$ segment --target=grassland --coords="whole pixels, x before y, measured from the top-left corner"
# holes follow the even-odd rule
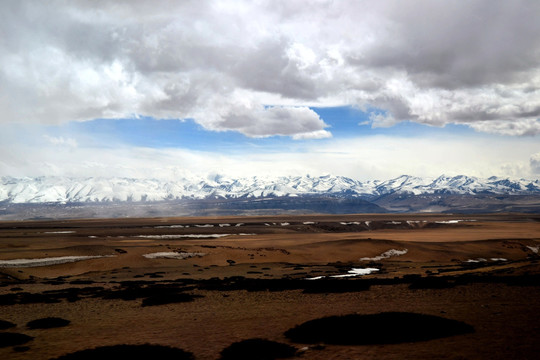
[[[510,214],[462,216],[430,214],[384,215],[331,215],[201,218],[96,219],[86,220],[0,222],[0,319],[16,325],[0,333],[25,334],[29,339],[21,344],[9,344],[9,335],[0,350],[0,357],[8,359],[53,359],[70,353],[103,346],[152,344],[178,348],[190,353],[197,359],[218,359],[224,349],[251,339],[262,339],[296,348],[296,357],[311,359],[433,359],[479,359],[536,358],[539,349],[540,321],[540,217],[534,215]],[[429,339],[414,335],[412,320],[409,339],[394,341],[385,329],[397,328],[399,319],[417,315],[436,317],[461,323],[470,331]],[[330,317],[350,320],[332,323],[334,333],[355,333],[364,338],[379,331],[378,341],[342,343],[322,339],[299,342],[285,335],[289,330],[311,321]],[[25,324],[40,318],[66,319],[69,325],[36,330]],[[381,330],[364,319],[370,314],[380,316],[386,321]],[[367,275],[359,275],[358,269],[376,269]],[[421,325],[432,328],[432,333],[447,325]],[[41,259],[40,267],[24,259]],[[410,314],[396,318],[386,314]]]

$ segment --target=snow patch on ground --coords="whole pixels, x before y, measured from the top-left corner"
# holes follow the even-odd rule
[[[194,238],[219,238],[229,236],[233,234],[180,234],[176,235],[174,234],[172,235],[142,235],[136,236],[137,238],[154,239],[173,239]]]
[[[44,232],[44,234],[65,234],[76,233],[76,231],[51,231],[47,232]]]
[[[341,225],[360,225],[360,223],[358,222],[340,222]]]
[[[250,236],[257,235],[254,233],[242,233],[234,234],[228,233],[226,234],[176,234],[154,235],[139,235],[134,237],[148,239],[191,239],[189,238],[198,239],[206,239],[219,238],[236,235],[241,236]]]
[[[422,223],[423,224],[427,222],[428,221],[422,220],[423,221],[419,220],[409,220],[407,221],[406,221],[408,225],[412,226],[414,224],[418,224]]]
[[[316,276],[318,277],[309,278],[305,278],[305,280],[319,280],[325,278],[325,276]]]
[[[540,249],[540,246],[532,247],[534,246],[525,246],[529,249],[533,252],[533,253],[538,254]]]
[[[362,258],[360,258],[360,261],[378,261],[389,258],[395,256],[400,256],[406,254],[408,251],[408,249],[400,250],[395,249],[391,249],[387,251],[378,256],[371,258],[366,257]]]
[[[195,225],[195,227],[202,228],[207,228],[214,227],[214,225],[212,224],[204,224],[200,225]]]
[[[470,259],[465,262],[469,263],[474,263],[487,262],[488,260],[484,258],[479,258],[475,259]],[[495,262],[500,261],[508,261],[508,259],[504,258],[490,258],[490,260]]]
[[[460,222],[474,222],[478,220],[466,219],[457,219],[455,220],[439,221],[435,221],[435,223],[440,224],[456,224]]]
[[[347,274],[329,276],[332,278],[342,278],[359,276],[368,275],[372,273],[377,272],[380,270],[376,268],[353,268],[347,272],[349,273]],[[306,278],[306,280],[317,280],[325,278],[325,276],[318,276],[316,277],[310,278]]]
[[[171,259],[184,259],[194,257],[201,257],[207,254],[203,253],[199,253],[183,252],[157,252],[155,253],[143,254],[143,257],[150,259],[164,258]]]
[[[182,225],[165,225],[161,226],[155,226],[155,228],[180,228],[189,227],[189,225],[186,226]]]
[[[34,267],[47,266],[80,261],[93,259],[110,257],[114,257],[114,255],[101,255],[99,256],[74,256],[52,257],[45,258],[27,259],[0,260],[0,268],[19,267]]]
[[[335,278],[352,277],[357,276],[368,275],[374,272],[378,272],[380,270],[376,268],[353,268],[347,272],[350,274],[340,275],[335,275],[330,277]]]

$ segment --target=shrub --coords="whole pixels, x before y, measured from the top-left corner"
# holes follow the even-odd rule
[[[117,360],[121,359],[138,360],[154,359],[167,360],[193,360],[194,358],[192,354],[181,349],[158,345],[144,344],[142,345],[123,345],[105,346],[92,349],[87,349],[72,353],[57,358],[54,360],[93,360],[97,359],[102,360]]]
[[[15,324],[8,321],[2,320],[0,320],[0,330],[2,330],[14,327],[16,326]]]
[[[430,315],[400,312],[388,312],[379,314],[361,315],[355,314],[322,318],[309,321],[287,331],[284,336],[295,342],[304,343],[322,343],[345,345],[388,344],[421,341],[474,332],[474,328],[468,324],[458,321]]]
[[[46,318],[38,319],[28,322],[26,326],[30,329],[46,329],[53,328],[62,327],[66,326],[70,324],[70,322],[71,321],[60,318],[54,317],[48,317]]]
[[[178,303],[189,302],[194,301],[194,299],[201,296],[183,293],[166,293],[164,294],[160,294],[143,299],[142,306],[151,306],[169,304],[174,303]]]
[[[3,332],[4,333],[0,333],[0,348],[4,347],[13,346],[24,344],[34,339],[33,338],[33,337],[23,334],[19,333]]]

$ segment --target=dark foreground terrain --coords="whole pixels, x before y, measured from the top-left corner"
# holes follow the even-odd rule
[[[533,215],[366,215],[200,218],[174,218],[0,222],[0,359],[73,359],[108,358],[215,359],[263,359],[286,358],[323,359],[536,359],[540,350],[540,255],[540,217]]]

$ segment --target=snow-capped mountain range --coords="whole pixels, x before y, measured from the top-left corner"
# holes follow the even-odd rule
[[[257,177],[235,179],[219,176],[209,178],[195,177],[172,180],[115,178],[80,178],[50,177],[22,178],[4,177],[0,178],[0,202],[9,203],[77,203],[158,201],[184,199],[219,199],[279,197],[290,197],[306,195],[349,197],[360,197],[370,200],[391,194],[408,194],[412,195],[431,194],[467,194],[540,195],[540,180],[515,180],[493,177],[483,179],[461,175],[452,177],[444,175],[436,178],[422,178],[405,175],[385,181],[376,180],[363,182],[340,176],[324,176],[314,177],[307,175],[271,178]]]

